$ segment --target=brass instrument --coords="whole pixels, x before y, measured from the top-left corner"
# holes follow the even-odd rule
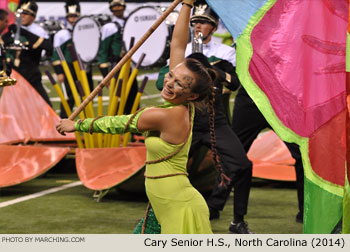
[[[0,44],[0,60],[2,61],[3,69],[0,69],[0,87],[15,85],[17,81],[17,80],[12,78],[8,76],[7,77],[6,70],[7,72],[6,58],[5,49],[1,43]]]
[[[15,85],[17,81],[17,80],[8,76],[7,77],[6,71],[2,70],[0,72],[0,87]]]
[[[20,40],[20,36],[21,20],[21,13],[23,12],[22,9],[18,9],[16,12],[15,17],[16,15],[16,28],[17,26],[16,32],[14,36],[14,43],[6,47],[6,49],[15,50],[28,50],[28,47],[23,44]]]
[[[194,32],[193,31],[194,36],[193,34],[192,45],[192,53],[203,53],[203,35],[200,31],[196,37]]]

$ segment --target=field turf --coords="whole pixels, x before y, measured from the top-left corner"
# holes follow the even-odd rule
[[[81,185],[24,201],[6,206],[2,206],[7,202],[52,188],[59,187],[79,180],[75,168],[74,159],[70,156],[59,163],[45,174],[33,180],[14,186],[0,189],[0,232],[4,234],[61,234],[65,233],[96,234],[130,234],[145,212],[147,201],[145,194],[133,194],[113,188],[99,203],[92,198],[93,191]],[[297,194],[294,184],[290,182],[269,181],[258,179],[253,179],[248,211],[246,218],[250,228],[257,233],[283,234],[292,233],[302,233],[302,224],[296,223],[295,218],[297,211]],[[232,193],[221,215],[220,219],[211,221],[213,232],[217,234],[228,234],[228,227],[233,216]],[[160,103],[159,91],[155,89],[154,80],[147,84],[144,95],[151,98],[141,100],[141,106]],[[54,109],[59,113],[59,102],[51,85],[44,79],[44,84],[49,91],[49,95],[53,100]],[[140,74],[153,73],[158,69],[141,70]],[[105,87],[103,96],[108,96],[108,89]],[[95,87],[97,82],[95,78]]]

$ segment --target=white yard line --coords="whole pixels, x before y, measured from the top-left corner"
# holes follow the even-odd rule
[[[29,195],[25,196],[12,200],[0,203],[0,208],[1,208],[18,203],[28,200],[36,198],[49,194],[63,190],[73,187],[77,186],[82,185],[82,183],[81,181],[77,181],[72,183],[57,187],[46,190]]]

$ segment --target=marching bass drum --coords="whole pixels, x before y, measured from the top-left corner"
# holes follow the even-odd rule
[[[88,63],[93,61],[97,56],[99,49],[101,34],[100,30],[101,26],[97,20],[94,16],[83,16],[78,19],[74,25],[72,35],[72,40],[76,51],[80,58],[84,63]]]
[[[172,31],[178,16],[178,11],[173,11],[159,26],[152,34],[134,54],[132,58],[133,63],[137,63],[143,52],[146,55],[140,67],[148,67],[160,64],[165,64],[168,57],[169,57],[170,39]],[[123,40],[128,52],[131,38],[134,37],[136,43],[162,14],[165,10],[165,8],[150,6],[143,6],[132,11],[126,20],[123,29]]]

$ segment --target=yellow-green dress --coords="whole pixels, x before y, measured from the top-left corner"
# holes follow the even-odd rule
[[[167,160],[158,163],[146,165],[145,182],[146,192],[157,219],[160,224],[162,234],[212,234],[211,225],[209,219],[209,211],[206,202],[202,196],[191,184],[186,175],[179,175],[161,178],[147,178],[155,176],[170,175],[178,173],[186,173],[186,167],[188,159],[188,154],[192,138],[192,129],[184,146],[176,155]],[[135,116],[131,115],[109,116],[94,119],[90,118],[76,122],[75,127],[77,131],[86,132],[93,132],[113,134],[122,134],[125,130],[126,132],[139,133],[137,126],[137,122],[142,112],[138,112]],[[147,162],[168,156],[178,149],[183,144],[175,145],[166,142],[159,137],[156,132],[146,132],[145,142],[147,150]],[[191,125],[193,125],[194,111],[194,105],[190,103],[193,112],[191,115]],[[168,103],[159,107],[168,108],[172,108],[174,105]]]
[[[206,202],[202,196],[191,184],[186,174],[155,179],[151,178],[146,178],[149,176],[159,176],[180,173],[186,173],[186,167],[188,159],[188,154],[192,138],[192,130],[190,136],[182,149],[174,156],[167,160],[158,163],[146,165],[146,176],[145,182],[146,192],[157,219],[160,224],[162,234],[212,234],[211,225],[209,219],[209,211]],[[171,144],[150,133],[145,139],[147,151],[147,160],[155,160],[167,156],[177,150],[183,144],[175,145]],[[192,126],[193,124],[194,112],[192,114]],[[192,104],[192,112],[195,111]]]

